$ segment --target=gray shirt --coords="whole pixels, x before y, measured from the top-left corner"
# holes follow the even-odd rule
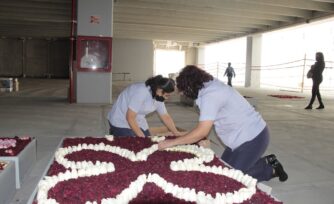
[[[168,113],[163,102],[159,102],[152,98],[150,87],[145,86],[145,83],[134,83],[122,91],[113,105],[111,110],[108,114],[108,119],[111,124],[116,127],[123,128],[130,128],[130,127],[126,119],[126,114],[129,109],[137,113],[136,120],[140,128],[144,130],[148,130],[148,125],[145,116],[150,113],[157,111],[160,116]]]
[[[266,124],[260,115],[236,90],[220,81],[215,79],[204,84],[204,87],[199,92],[196,102],[200,110],[200,114],[199,121],[213,121],[214,123],[215,131],[224,144],[233,150],[242,144],[253,139],[265,128]]]

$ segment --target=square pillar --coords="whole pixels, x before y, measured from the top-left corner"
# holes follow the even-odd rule
[[[113,28],[113,0],[78,0],[78,8],[77,17],[78,21],[77,26],[77,53],[81,54],[76,56],[77,65],[75,74],[76,84],[76,95],[77,103],[106,103],[110,104],[112,101],[112,83],[111,60],[111,43],[107,43],[108,47],[103,47],[104,43],[99,43],[108,38],[112,40]],[[110,50],[107,57],[101,55],[107,52],[101,52],[101,50]],[[87,56],[92,60],[83,63],[84,56]],[[87,43],[81,45],[82,40],[79,39],[85,39]],[[97,68],[94,63],[96,60]],[[85,49],[81,48],[85,45]]]
[[[258,35],[249,36],[247,37],[246,56],[246,62],[245,83],[245,87],[252,87],[259,88],[260,86],[261,67],[262,43],[262,35],[260,34]]]

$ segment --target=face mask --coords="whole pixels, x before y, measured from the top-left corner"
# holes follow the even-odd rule
[[[160,102],[164,102],[165,98],[162,96],[156,95],[155,98],[155,100]]]

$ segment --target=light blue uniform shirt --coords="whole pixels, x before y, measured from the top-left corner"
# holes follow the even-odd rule
[[[266,124],[258,112],[256,112],[254,108],[233,88],[216,79],[203,84],[205,86],[200,90],[196,102],[200,110],[200,114],[199,121],[207,121],[209,120],[214,122],[215,131],[224,144],[233,150],[242,144],[253,139],[265,128]]]
[[[133,111],[137,113],[136,119],[138,126],[144,130],[146,130],[149,128],[147,122],[145,118],[146,115],[155,111],[157,111],[160,116],[168,113],[163,102],[159,102],[152,98],[150,87],[148,87],[143,83],[134,83],[122,91],[113,105],[111,110],[108,114],[108,119],[111,124],[116,127],[123,128],[130,128],[130,127],[126,119],[126,114],[129,108]]]

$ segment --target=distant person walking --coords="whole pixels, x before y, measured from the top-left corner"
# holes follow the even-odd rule
[[[310,79],[311,77],[313,82],[312,91],[312,96],[310,101],[307,107],[304,108],[307,109],[312,109],[313,102],[314,102],[316,97],[318,98],[319,106],[315,109],[324,109],[324,104],[323,104],[320,92],[319,87],[323,79],[322,73],[323,73],[325,66],[324,56],[322,52],[317,52],[315,58],[317,59],[316,60],[315,64],[311,66],[311,70],[309,71],[308,76]]]
[[[231,67],[231,63],[229,62],[225,72],[224,75],[224,76],[227,75],[228,81],[228,85],[232,87],[232,77],[235,77],[236,75],[234,71],[233,67]]]

